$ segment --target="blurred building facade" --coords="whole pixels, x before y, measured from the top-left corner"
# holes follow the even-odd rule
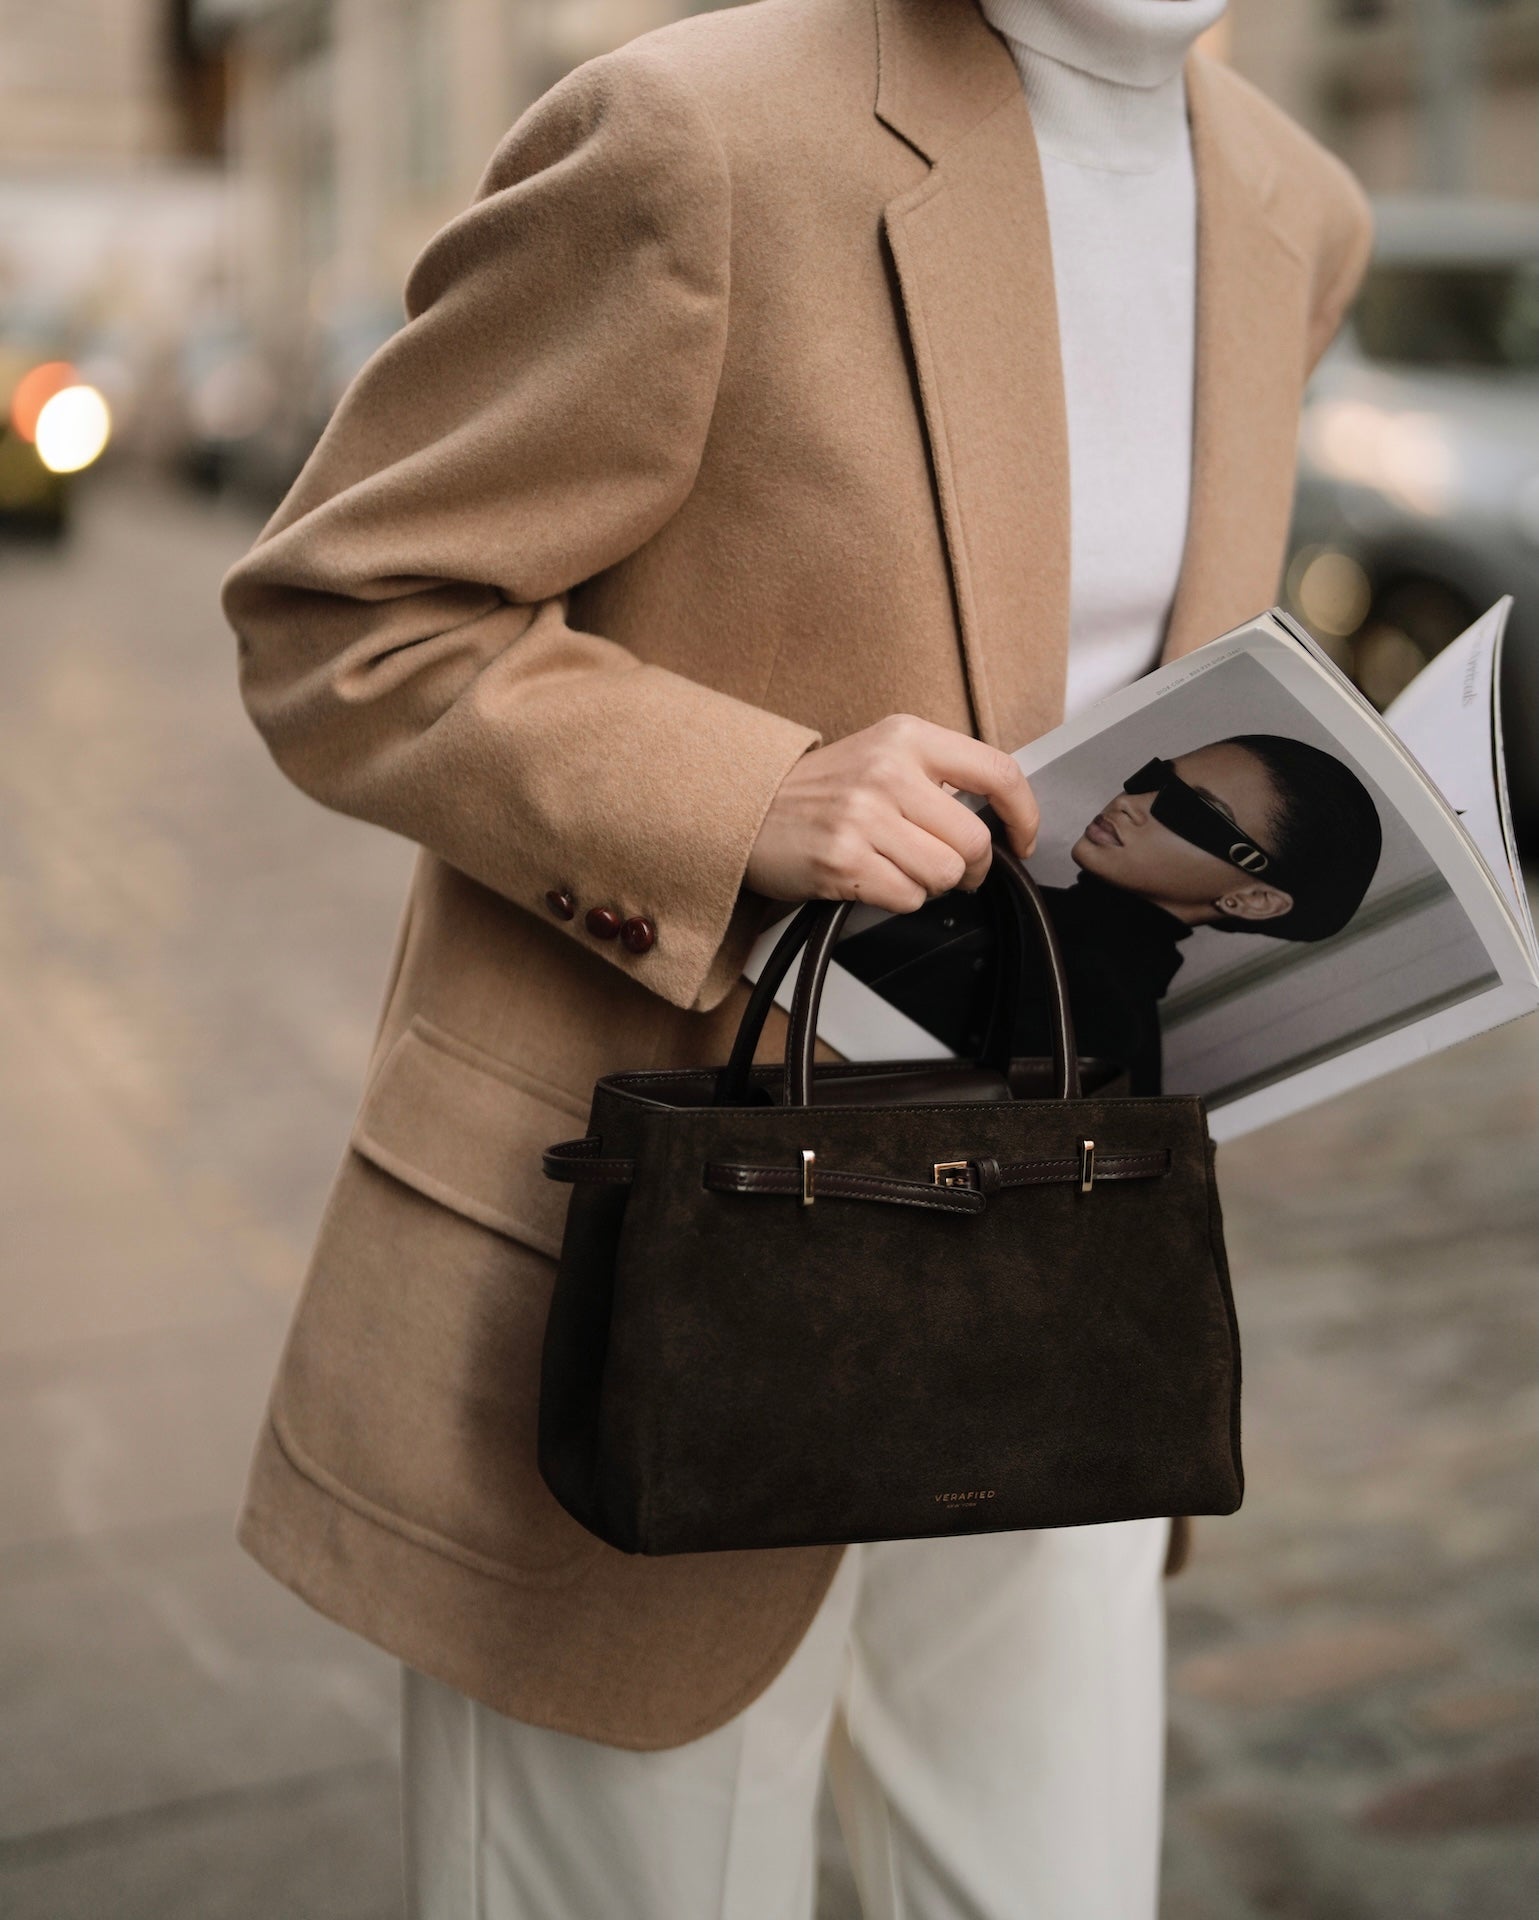
[[[677,0],[192,0],[198,43],[221,54],[229,77],[227,140],[233,174],[239,317],[256,360],[286,373],[270,397],[271,478],[278,483],[321,425],[351,374],[400,321],[400,287],[427,237],[466,204],[494,146],[525,107],[571,67],[691,9]]]
[[[1426,191],[1532,200],[1539,196],[1539,0],[1231,0],[1227,51],[1235,66],[1332,148],[1374,193]]]
[[[492,149],[519,113],[569,68],[663,22],[724,0],[187,0],[193,45],[228,77],[226,144],[234,176],[231,233],[235,311],[249,361],[246,377],[225,383],[247,394],[249,418],[264,410],[273,486],[291,472],[354,371],[400,320],[400,291],[410,264],[429,235],[466,203]],[[1532,198],[1539,194],[1539,0],[1233,0],[1214,47],[1345,158],[1372,191],[1433,187]]]
[[[194,32],[190,0],[0,0],[0,355],[69,355],[109,395],[123,440],[165,443],[181,338],[188,314],[219,298],[229,278],[222,159],[224,97],[222,52]]]
[[[107,9],[72,0],[40,8],[29,0],[0,0],[0,41],[6,53],[0,64],[0,163],[8,169],[58,157],[73,161],[90,156],[129,157],[160,149],[165,143],[168,117],[158,42],[160,25],[154,0],[131,0]]]

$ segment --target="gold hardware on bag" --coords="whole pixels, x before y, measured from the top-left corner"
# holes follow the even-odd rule
[[[1093,1139],[1081,1138],[1078,1143],[1079,1158],[1080,1192],[1087,1193],[1092,1190],[1095,1176],[1095,1159],[1096,1145]]]
[[[964,1160],[934,1163],[932,1169],[932,1183],[936,1186],[970,1188],[972,1184],[971,1162]]]
[[[813,1182],[816,1156],[813,1150],[803,1149],[800,1154],[802,1167],[801,1205],[809,1208],[814,1202]]]

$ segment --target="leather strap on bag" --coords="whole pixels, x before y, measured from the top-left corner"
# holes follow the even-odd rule
[[[1005,1164],[986,1157],[952,1163],[932,1170],[931,1181],[912,1181],[821,1167],[809,1151],[796,1167],[707,1162],[701,1180],[709,1191],[747,1195],[790,1195],[809,1205],[819,1198],[857,1199],[968,1215],[982,1213],[991,1194],[1010,1188],[1071,1184],[1086,1191],[1099,1182],[1157,1179],[1170,1170],[1169,1149],[1118,1153],[1094,1152],[1088,1164],[1083,1150],[1075,1157],[1047,1157]],[[543,1169],[548,1178],[568,1183],[630,1186],[635,1176],[634,1160],[600,1156],[600,1140],[592,1136],[552,1146],[543,1155]]]
[[[571,1184],[630,1184],[634,1176],[635,1162],[630,1158],[600,1157],[602,1142],[596,1135],[555,1144],[543,1151],[542,1165],[545,1176],[553,1180]]]

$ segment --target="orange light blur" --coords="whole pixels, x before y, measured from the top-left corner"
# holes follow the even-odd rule
[[[79,375],[73,366],[63,361],[40,364],[33,368],[18,381],[13,392],[11,404],[11,424],[18,436],[29,443],[35,442],[38,418],[47,402],[57,393],[79,381]]]

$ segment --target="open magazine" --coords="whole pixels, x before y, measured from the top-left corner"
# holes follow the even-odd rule
[[[1043,888],[1066,955],[1082,1050],[1125,1069],[1122,1086],[1203,1096],[1215,1139],[1231,1138],[1539,1007],[1539,952],[1515,847],[1502,760],[1498,661],[1510,600],[1502,599],[1431,663],[1381,717],[1300,627],[1276,608],[1142,679],[1016,753],[1041,805],[1042,827],[1030,870]],[[953,894],[904,916],[855,907],[829,970],[818,1033],[846,1059],[928,1059],[968,1052],[984,1024],[994,938],[986,902]],[[1220,898],[1178,915],[1170,903],[1201,896],[1212,873],[1221,874]],[[785,922],[760,938],[747,967],[755,978]]]

